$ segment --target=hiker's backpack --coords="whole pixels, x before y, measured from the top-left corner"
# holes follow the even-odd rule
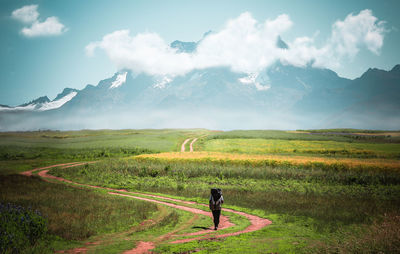
[[[222,195],[222,190],[218,188],[212,188],[211,190],[211,194],[213,198],[213,199],[215,202],[219,200]]]

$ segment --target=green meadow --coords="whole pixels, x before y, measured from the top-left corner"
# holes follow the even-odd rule
[[[64,162],[100,160],[105,158],[130,156],[145,153],[154,153],[170,151],[177,151],[185,138],[204,133],[204,130],[167,130],[93,130],[71,131],[62,132],[58,131],[14,132],[0,133],[0,163],[1,169],[0,174],[18,172],[42,166],[50,165]]]
[[[272,139],[249,139],[237,138],[235,139],[217,139],[207,140],[204,144],[204,150],[209,151],[235,153],[266,154],[288,154],[292,153],[301,154],[326,155],[327,156],[334,155],[352,157],[375,158],[375,157],[394,158],[400,158],[400,145],[393,143],[370,143],[344,142],[320,140],[294,140]]]
[[[89,252],[104,253],[119,253],[133,248],[141,241],[152,241],[155,245],[154,253],[348,253],[395,253],[400,251],[400,140],[397,132],[359,130],[265,131],[259,130],[218,132],[199,129],[187,130],[89,130],[65,132],[50,131],[15,133],[0,133],[0,169],[1,203],[10,203],[39,210],[47,222],[47,234],[30,247],[20,246],[22,252],[48,252],[86,246]],[[211,219],[202,215],[196,215],[166,206],[129,198],[110,196],[106,190],[53,181],[47,182],[36,175],[29,177],[15,174],[33,168],[68,162],[85,162],[96,161],[69,168],[55,167],[50,169],[49,174],[79,183],[94,185],[133,192],[142,197],[154,193],[160,196],[207,204],[210,188],[219,187],[224,191],[225,207],[271,220],[272,224],[259,230],[230,237],[182,243],[170,243],[167,238],[177,234],[188,234],[212,225]],[[245,217],[223,211],[236,225],[220,232],[235,232],[247,227],[250,223]],[[186,152],[193,137],[198,139],[194,144],[194,152],[179,153],[182,143],[187,137],[191,139],[186,145]],[[189,206],[208,211],[207,207],[187,204]]]

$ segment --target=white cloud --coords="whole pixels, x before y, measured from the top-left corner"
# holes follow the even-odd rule
[[[259,23],[254,19],[250,13],[246,12],[235,19],[229,20],[220,31],[210,34],[200,41],[195,52],[191,53],[184,53],[172,48],[157,33],[142,33],[132,36],[128,30],[121,30],[105,35],[101,41],[93,42],[86,46],[87,55],[93,55],[96,49],[103,49],[115,65],[121,69],[126,68],[138,73],[144,72],[153,75],[173,76],[184,74],[194,69],[222,66],[226,66],[237,72],[256,73],[269,66],[279,60],[284,63],[299,66],[303,66],[312,61],[315,67],[337,67],[346,58],[352,59],[364,47],[377,55],[382,46],[385,32],[384,23],[373,16],[371,10],[365,10],[356,15],[350,14],[342,21],[338,21],[333,24],[331,35],[322,47],[316,47],[313,37],[300,37],[288,43],[290,49],[282,49],[277,47],[278,36],[284,34],[292,27],[293,23],[288,15],[283,14],[274,19]]]
[[[39,15],[39,14],[37,11],[38,5],[26,5],[19,9],[17,9],[12,12],[12,16],[13,18],[25,23],[32,23],[38,19]]]
[[[48,17],[44,22],[40,22],[36,21],[30,26],[32,27],[25,27],[21,30],[22,34],[28,37],[46,36],[50,36],[59,35],[66,31],[66,29],[64,25],[59,22],[57,17]]]
[[[358,52],[360,46],[364,45],[371,51],[377,55],[383,44],[383,36],[385,32],[384,26],[384,22],[382,21],[377,22],[377,18],[373,16],[371,10],[363,10],[357,15],[349,14],[344,21],[337,21],[333,26],[331,41],[330,43],[334,45],[336,51],[342,55],[348,55],[353,58]]]
[[[242,14],[236,19],[230,20],[224,28],[219,32],[210,35],[203,39],[199,45],[197,51],[194,55],[195,67],[202,68],[220,66],[230,66],[234,71],[250,73],[259,71],[274,62],[279,56],[282,49],[277,48],[276,43],[279,35],[283,33],[291,27],[292,23],[288,15],[281,15],[273,20],[268,20],[263,24],[258,24],[256,20],[252,17],[250,13],[247,12]]]
[[[330,36],[324,46],[317,48],[314,44],[313,38],[306,37],[296,38],[293,43],[289,43],[290,49],[283,53],[282,59],[287,63],[302,66],[313,60],[314,60],[313,66],[318,67],[325,67],[334,68],[339,66],[343,60],[351,60],[357,55],[361,48],[365,48],[377,55],[383,45],[384,36],[386,32],[384,25],[385,21],[380,21],[374,16],[370,10],[363,10],[357,15],[349,14],[343,21],[339,20],[332,25],[332,31]]]
[[[24,23],[31,24],[27,27],[24,27],[21,31],[22,34],[27,37],[47,36],[51,36],[60,35],[68,29],[61,23],[60,23],[57,17],[48,17],[45,21],[41,22],[39,20],[39,14],[37,10],[38,5],[28,5],[23,7],[12,12],[12,17]]]
[[[177,53],[176,49],[171,48],[158,34],[152,33],[145,33],[139,34],[133,37],[130,36],[129,30],[119,30],[121,31],[116,31],[103,37],[102,41],[91,43],[85,47],[88,55],[92,55],[94,50],[97,48],[103,49],[111,60],[116,63],[118,68],[125,68],[133,70],[138,73],[145,72],[154,75],[182,74],[193,69],[193,65],[192,56],[186,53]]]

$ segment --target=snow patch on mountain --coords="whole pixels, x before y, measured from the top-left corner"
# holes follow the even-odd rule
[[[77,95],[77,92],[72,92],[57,100],[52,101],[47,103],[45,103],[37,110],[42,111],[49,110],[58,108],[65,104],[65,103],[69,101]]]
[[[110,89],[111,89],[119,87],[126,82],[127,72],[125,72],[123,73],[118,74],[115,80],[115,82],[114,80],[109,88]]]
[[[155,88],[161,88],[159,89],[165,88],[166,84],[170,83],[170,81],[171,83],[173,79],[170,78],[166,76],[164,76],[164,77],[152,86]]]
[[[38,99],[33,101],[33,102],[14,107],[10,107],[0,106],[0,111],[45,111],[58,108],[60,107],[77,95],[77,91],[73,91],[60,98],[58,97],[56,98],[57,100],[50,101],[38,100],[45,97],[42,97]]]

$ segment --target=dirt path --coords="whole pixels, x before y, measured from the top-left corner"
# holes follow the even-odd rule
[[[185,149],[186,144],[190,141],[191,138],[186,139],[182,144],[181,147],[181,152],[185,152],[186,148]],[[194,150],[193,146],[194,144],[198,139],[199,138],[195,138],[191,141],[190,146],[190,152],[193,152]]]
[[[136,199],[165,205],[174,208],[190,212],[196,214],[207,216],[211,218],[212,218],[212,214],[210,212],[195,208],[184,206],[179,205],[167,202],[151,199],[142,197],[134,196],[126,194],[112,192],[108,192],[108,194],[115,195],[132,198]],[[220,219],[220,223],[221,223],[220,229],[223,229],[234,226],[236,224],[231,223],[228,218],[227,216],[221,215]],[[164,199],[162,198],[164,197],[160,196],[157,198]],[[130,193],[130,192],[126,192],[126,193]],[[133,193],[131,192],[132,195]]]
[[[78,164],[78,162],[74,162],[70,163],[67,163],[54,165],[38,168],[37,168],[27,171],[20,173],[20,174],[28,176],[30,176],[34,173],[32,172],[38,171],[43,169],[47,169],[49,168],[65,166],[70,165]]]
[[[136,248],[128,251],[125,251],[124,254],[140,254],[149,253],[149,249],[150,250],[155,248],[155,244],[152,242],[144,242],[142,241],[138,243]]]
[[[129,192],[125,190],[121,190],[85,184],[75,182],[48,174],[49,168],[58,167],[68,168],[81,165],[86,163],[73,162],[34,169],[20,174],[30,176],[33,172],[42,170],[37,174],[47,181],[56,180],[76,185],[109,190],[108,194],[131,198],[159,204],[186,211],[194,214],[203,215],[212,218],[211,212],[202,210],[201,209],[185,206],[179,204],[208,206],[208,205],[190,201],[185,201],[177,199],[165,197],[157,195],[134,192]],[[169,241],[173,238],[192,236],[196,236],[196,237],[184,239],[177,239],[168,243],[183,243],[198,240],[214,239],[228,237],[259,230],[268,225],[272,222],[260,217],[231,209],[223,208],[222,211],[233,213],[246,217],[251,225],[243,230],[230,233],[222,233],[210,229],[202,230],[193,233],[181,234],[182,235],[176,234],[179,230],[173,231],[159,237],[156,242],[139,242],[135,248],[124,253],[147,253],[156,246],[156,243]],[[229,221],[229,217],[221,214],[220,223],[220,230],[235,226],[236,225]],[[85,252],[88,249],[82,248],[78,250]],[[188,221],[186,228],[191,223],[193,221]],[[190,140],[188,138],[182,146],[184,149],[184,144]],[[156,200],[155,198],[160,199],[165,201]],[[178,204],[170,203],[171,202],[179,203]],[[72,249],[72,253],[76,253]]]
[[[186,143],[191,139],[189,138],[187,139],[182,143],[181,148],[181,152],[185,152],[185,147]]]
[[[242,212],[226,208],[222,208],[222,211],[230,212],[246,217],[250,222],[252,224],[245,229],[241,231],[213,236],[213,238],[220,238],[237,235],[258,230],[272,223],[271,221],[252,215]],[[177,202],[185,204],[196,205],[200,205],[208,207],[208,205],[204,204],[200,204],[195,202],[189,201],[184,201],[177,199],[170,198],[156,195],[149,194],[145,194],[134,192],[129,192],[132,194],[138,194],[156,198]],[[208,238],[207,236],[199,237],[189,239],[177,240],[170,243],[181,243]],[[183,236],[196,235],[201,234],[205,232],[200,231],[193,233],[186,234]],[[206,216],[212,217],[210,212],[206,212]],[[119,194],[117,193],[108,193],[111,194]],[[135,198],[137,197],[130,196],[129,197]],[[147,200],[151,202],[151,199]],[[118,195],[123,195],[122,193]],[[222,214],[221,217],[222,219]]]
[[[190,144],[190,152],[193,152],[194,151],[193,146],[193,145],[197,140],[199,138],[197,138],[193,139],[193,140]]]

